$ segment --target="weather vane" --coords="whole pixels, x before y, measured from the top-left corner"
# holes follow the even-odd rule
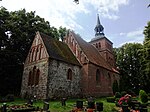
[[[75,0],[73,1],[77,4],[79,4],[79,0]]]

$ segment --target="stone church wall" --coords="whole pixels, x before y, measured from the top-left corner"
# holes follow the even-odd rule
[[[80,67],[75,65],[70,64],[62,62],[63,61],[50,60],[49,66],[48,81],[48,96],[49,98],[53,98],[54,96],[54,98],[69,97],[78,97],[81,92],[80,83],[81,76],[80,75]],[[71,80],[67,79],[68,70],[70,69],[72,72],[72,78]]]
[[[47,83],[48,67],[48,58],[35,62],[33,62],[27,65],[25,65],[22,79],[22,82],[21,95],[23,97],[33,96],[36,95],[38,99],[45,99],[46,97],[47,89],[46,91],[47,87]],[[36,66],[36,68],[40,70],[39,79],[38,85],[34,85],[30,86],[28,85],[29,77],[29,72],[33,70],[34,66]]]

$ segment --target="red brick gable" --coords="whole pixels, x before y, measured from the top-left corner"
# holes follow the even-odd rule
[[[114,70],[105,60],[100,54],[98,50],[92,45],[89,43],[85,41],[78,35],[73,32],[69,32],[71,33],[67,36],[71,36],[69,37],[65,37],[68,38],[72,37],[73,38],[74,38],[78,46],[79,46],[86,56],[88,61],[90,62],[88,63],[92,63],[96,65],[104,68],[111,71],[115,72],[117,71],[114,71]]]

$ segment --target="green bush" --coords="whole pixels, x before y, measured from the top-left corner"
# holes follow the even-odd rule
[[[120,106],[118,102],[120,98],[116,98],[115,100],[115,104],[117,107],[121,107]]]
[[[14,95],[13,94],[9,94],[5,96],[6,100],[9,102],[15,101],[14,100]]]
[[[106,100],[107,98],[107,102],[109,102],[114,103],[115,101],[115,97],[107,97]]]
[[[115,94],[115,98],[121,98],[121,96],[120,92],[116,92]]]
[[[118,102],[120,98],[116,98],[115,101],[116,102]]]
[[[147,97],[150,97],[150,93],[146,94],[149,96]]]
[[[113,83],[112,90],[113,90],[113,94],[114,94],[119,91],[119,88],[117,80],[116,79]]]
[[[132,96],[136,96],[135,92],[132,90],[130,89],[126,92]]]
[[[147,103],[148,101],[148,96],[144,90],[140,90],[139,95],[140,100],[144,103]]]
[[[128,93],[126,91],[122,91],[121,93],[121,97],[122,97]]]

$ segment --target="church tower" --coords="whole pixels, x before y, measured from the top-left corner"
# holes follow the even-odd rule
[[[97,23],[94,30],[95,30],[95,37],[90,40],[92,41],[88,42],[95,47],[100,53],[103,57],[111,66],[115,68],[115,61],[113,51],[113,44],[109,39],[105,37],[104,31],[104,27],[102,26],[100,22],[99,15],[97,15]]]

